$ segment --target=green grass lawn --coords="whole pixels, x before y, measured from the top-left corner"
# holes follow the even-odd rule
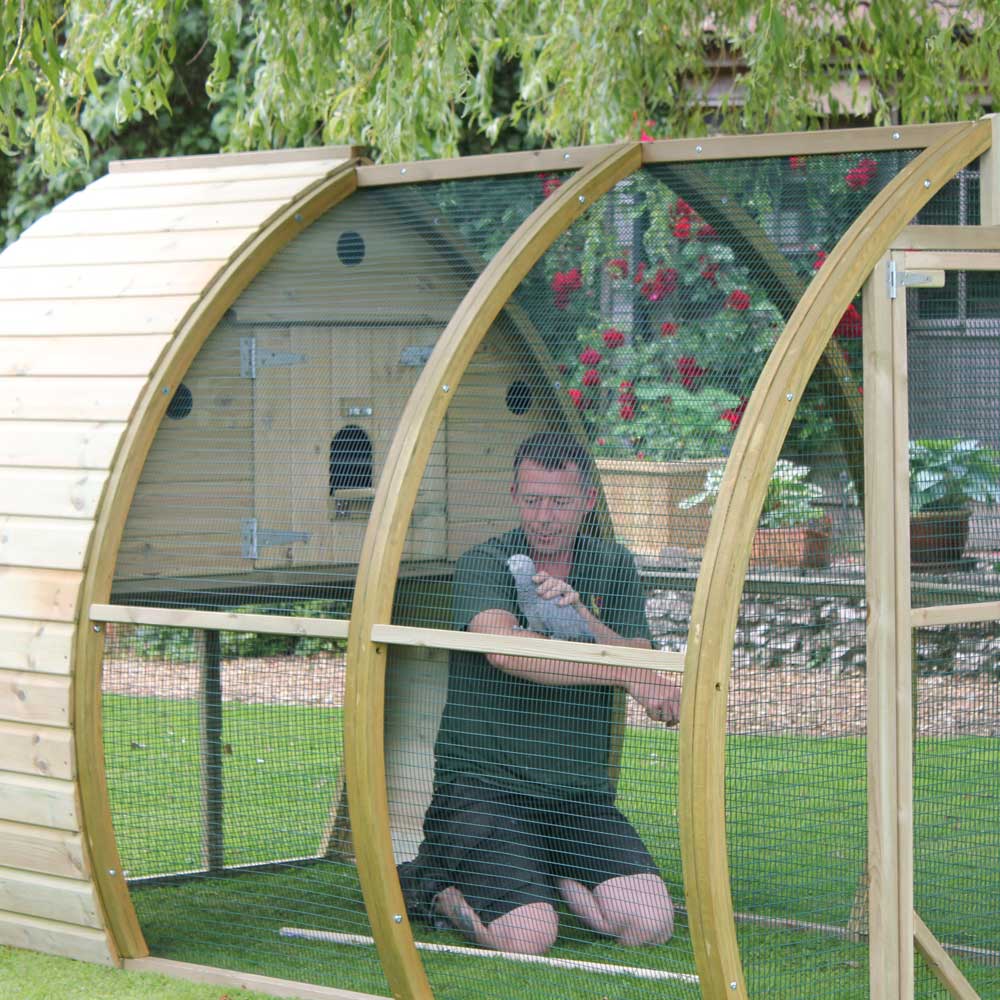
[[[844,927],[850,915],[865,857],[865,746],[860,738],[815,739],[798,736],[738,736],[728,743],[727,818],[735,908],[750,916]],[[322,861],[220,876],[201,876],[169,884],[133,885],[133,897],[152,955],[388,995],[374,949],[288,939],[278,933],[286,926],[369,933],[355,868],[347,862]],[[343,741],[337,709],[227,703],[223,716],[226,864],[239,865],[315,856],[339,786]],[[996,778],[1000,775],[1000,751],[994,739],[921,740],[917,757],[917,907],[941,940],[996,948],[1000,942],[1000,833]],[[194,702],[108,695],[104,701],[109,783],[124,866],[132,878],[201,868],[201,800],[198,720]],[[867,946],[812,929],[740,921],[737,932],[752,994],[774,1000],[867,996]],[[679,981],[659,982],[521,965],[504,960],[425,954],[425,965],[438,998],[591,1000],[699,996],[696,986]],[[653,728],[628,731],[619,800],[652,850],[677,900],[683,901],[676,809],[677,738],[674,732]],[[599,939],[564,914],[563,932],[552,956],[694,973],[689,933],[682,915],[675,938],[663,947],[631,952]],[[1000,969],[962,959],[960,963],[984,996],[1000,996]],[[464,945],[459,935],[419,927],[418,938]],[[917,992],[929,1000],[940,995],[929,980]]]

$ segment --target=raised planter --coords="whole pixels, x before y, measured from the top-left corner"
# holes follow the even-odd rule
[[[679,502],[701,492],[707,471],[724,466],[725,458],[665,462],[598,459],[595,463],[612,520],[616,538],[639,555],[658,555],[665,546],[674,546],[697,551],[704,547],[711,516],[711,504],[707,501],[690,509],[680,509]]]
[[[830,561],[832,527],[829,517],[805,525],[766,529],[758,528],[753,539],[750,563],[752,567],[769,566],[783,568],[819,569],[828,566]]]
[[[910,515],[910,558],[913,565],[923,565],[957,563],[961,561],[968,538],[970,513],[967,509],[926,511]]]

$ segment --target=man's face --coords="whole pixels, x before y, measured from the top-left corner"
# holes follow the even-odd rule
[[[520,465],[511,491],[514,503],[520,515],[521,523],[531,549],[538,555],[557,556],[571,553],[580,526],[585,516],[595,506],[596,488],[584,486],[577,466],[574,462],[557,469],[548,469],[529,459],[524,459]]]

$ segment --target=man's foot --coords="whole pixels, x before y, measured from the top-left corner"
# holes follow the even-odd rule
[[[487,930],[473,908],[468,903],[460,891],[454,886],[449,886],[437,894],[432,901],[431,907],[434,912],[445,918],[448,928],[457,930],[469,940],[478,944],[484,944],[487,936]],[[441,929],[436,920],[434,925]]]

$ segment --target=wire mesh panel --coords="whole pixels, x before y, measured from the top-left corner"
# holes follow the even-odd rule
[[[140,923],[153,955],[384,994],[388,991],[374,953],[305,943],[282,935],[284,927],[320,922],[351,934],[368,934],[366,917],[351,853],[351,835],[343,809],[342,732],[344,657],[338,642],[300,637],[139,626],[109,625],[103,675],[104,748],[117,843]]]
[[[765,361],[801,293],[843,231],[910,154],[653,166],[621,183],[559,239],[530,273],[484,341],[455,394],[435,447],[446,450],[448,477],[461,477],[461,494],[448,497],[452,628],[510,635],[565,635],[578,641],[654,643],[664,649],[682,650],[710,514],[729,447]],[[397,748],[409,780],[422,782],[427,812],[401,861],[405,885],[412,876],[419,935],[457,947],[485,942],[498,919],[538,904],[548,955],[676,974],[659,984],[628,972],[607,993],[620,996],[631,974],[636,995],[697,996],[693,960],[682,891],[676,806],[677,740],[657,699],[671,683],[648,672],[589,673],[577,664],[506,656],[439,652],[436,668],[450,676],[444,700],[409,703],[419,717],[442,719],[436,740]],[[801,409],[759,531],[735,668],[727,792],[738,921],[755,996],[844,996],[840,973],[866,993],[864,629],[862,526],[851,458],[860,455],[860,314],[852,305]],[[607,850],[596,851],[577,810],[599,817],[597,788],[627,823],[601,840],[637,846],[630,874],[650,874],[674,901],[673,935],[633,950],[584,906],[611,877]],[[467,993],[522,995],[502,965],[466,960]],[[417,594],[397,605],[393,621],[428,625],[441,608],[425,611]],[[537,603],[558,605],[562,594],[578,615],[559,625],[532,616]],[[566,970],[552,996],[591,996],[596,987]],[[426,960],[438,994],[451,996],[448,967]],[[544,864],[522,846],[523,826],[541,838]],[[631,914],[647,912],[640,890],[628,883]],[[437,895],[452,887],[472,901],[468,910]],[[413,810],[399,787],[389,798],[392,811]],[[473,813],[475,837],[458,821]]]
[[[993,270],[946,271],[944,287],[909,292],[907,303],[910,416],[910,532],[914,606],[974,605],[999,599],[997,508],[1000,498],[1000,418],[997,374],[1000,363],[1000,276]],[[1000,644],[1000,624],[991,621],[915,628],[913,638],[916,714],[914,751],[915,905],[918,913],[981,997],[1000,993],[1000,922],[995,904],[1000,798],[995,790],[1000,772],[1000,732],[996,662]],[[918,966],[918,996],[937,996],[938,985],[922,962]]]

